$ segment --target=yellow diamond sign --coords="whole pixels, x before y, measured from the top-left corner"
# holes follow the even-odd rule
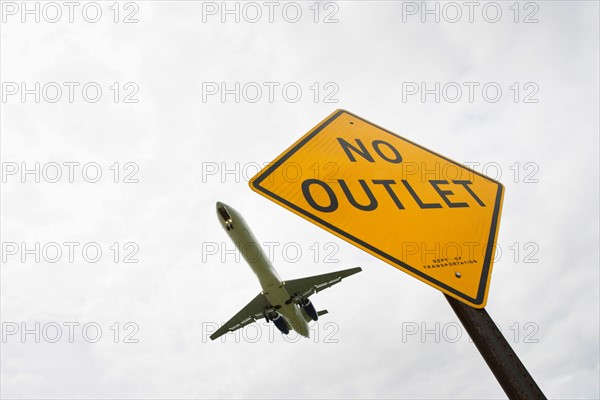
[[[482,308],[486,305],[503,197],[503,187],[500,183],[344,110],[337,110],[300,139],[249,181],[253,190],[306,219],[401,270],[473,307]]]

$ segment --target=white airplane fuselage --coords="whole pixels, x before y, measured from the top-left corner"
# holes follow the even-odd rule
[[[289,301],[293,293],[288,293],[283,283],[256,239],[242,217],[235,209],[221,202],[217,202],[217,213],[221,224],[257,277],[262,288],[262,292],[275,308],[277,312],[283,316],[289,324],[291,329],[308,338],[309,334],[308,318],[300,307],[293,301]]]

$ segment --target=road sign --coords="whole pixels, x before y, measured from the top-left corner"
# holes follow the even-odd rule
[[[337,110],[300,139],[251,179],[250,188],[302,217],[445,293],[476,308],[485,307],[494,257],[503,197],[503,187],[500,183],[344,110]]]

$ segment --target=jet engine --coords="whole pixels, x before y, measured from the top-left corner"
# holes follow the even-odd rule
[[[287,335],[289,332],[289,328],[287,323],[284,317],[276,311],[272,310],[266,314],[265,318],[268,322],[269,320],[272,321],[279,331],[283,332],[282,333]]]
[[[304,298],[300,300],[299,305],[302,309],[313,321],[317,321],[318,319],[318,314],[314,306],[309,299]]]

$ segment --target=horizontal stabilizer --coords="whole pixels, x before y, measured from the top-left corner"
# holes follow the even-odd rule
[[[327,314],[328,314],[328,311],[326,310],[320,310],[322,311],[318,311],[317,315],[320,316]]]

